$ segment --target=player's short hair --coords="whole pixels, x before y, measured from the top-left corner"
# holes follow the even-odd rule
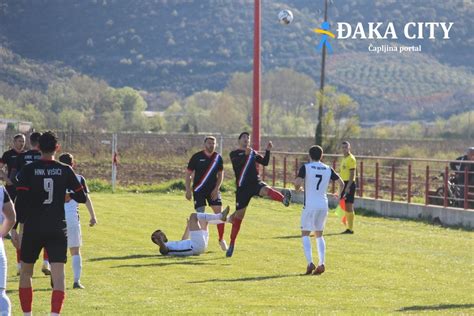
[[[168,242],[168,240],[166,234],[162,231],[158,229],[159,230],[155,230],[151,235],[151,241],[156,244],[158,243],[155,240],[155,234],[162,233],[164,238],[164,242]]]
[[[14,135],[13,139],[16,140],[20,138],[25,138],[25,135],[20,133],[15,135]]]
[[[204,143],[208,140],[210,139],[216,141],[216,137],[212,136],[206,136],[204,140]]]
[[[347,145],[349,148],[351,145],[349,141],[344,141],[340,144],[345,145]]]
[[[70,166],[73,166],[73,163],[74,159],[72,154],[68,153],[64,153],[59,156],[59,161],[62,163],[66,164]]]
[[[323,150],[321,146],[317,145],[312,145],[309,150],[309,154],[312,160],[317,161],[318,161],[321,159],[323,152]]]
[[[33,132],[30,136],[29,138],[30,142],[31,145],[34,146],[38,145],[39,141],[39,139],[42,134],[38,132]]]
[[[41,152],[46,153],[51,153],[55,151],[58,143],[58,141],[57,137],[54,132],[51,131],[47,131],[40,136],[38,141],[39,143],[39,147]]]
[[[240,133],[240,134],[238,138],[239,141],[243,136],[244,135],[250,136],[251,135],[247,132],[244,132]]]

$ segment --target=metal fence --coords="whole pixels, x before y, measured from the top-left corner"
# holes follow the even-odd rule
[[[357,188],[356,195],[361,197],[394,201],[404,201],[408,203],[418,203],[428,205],[438,205],[468,209],[474,209],[474,161],[442,160],[368,156],[356,156],[357,162],[356,178]],[[262,168],[262,177],[270,184],[275,186],[290,187],[299,169],[308,159],[308,155],[303,153],[274,152],[269,166]],[[337,172],[341,155],[325,155],[323,159],[325,163],[332,166]],[[450,163],[462,166],[459,171],[450,169]],[[331,187],[331,193],[336,192],[335,183]]]

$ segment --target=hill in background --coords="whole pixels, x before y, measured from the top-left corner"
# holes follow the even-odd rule
[[[234,72],[251,72],[253,37],[253,0],[136,0],[132,2],[115,0],[62,1],[58,0],[6,0],[0,5],[0,37],[2,45],[19,54],[18,58],[3,58],[0,80],[12,85],[29,86],[37,84],[42,87],[53,77],[70,76],[72,69],[104,80],[114,87],[129,86],[155,93],[169,91],[184,96],[203,90],[222,90]],[[329,8],[330,22],[344,21],[351,23],[375,21],[392,21],[400,26],[410,21],[455,21],[450,40],[397,41],[398,45],[423,45],[423,53],[399,54],[376,54],[366,52],[370,41],[358,40],[333,41],[335,54],[329,56],[327,82],[348,94],[358,102],[362,121],[388,119],[398,120],[415,119],[428,120],[463,112],[472,107],[474,81],[472,55],[473,39],[469,32],[474,9],[471,1],[415,1],[401,3],[394,1],[348,1],[338,0]],[[290,68],[308,75],[317,82],[319,77],[321,55],[314,50],[319,38],[310,30],[321,24],[321,3],[311,0],[263,1],[262,61],[265,72],[282,67]],[[281,8],[292,9],[296,18],[292,25],[284,27],[277,23],[276,15]],[[41,67],[37,77],[31,67]],[[35,60],[26,62],[20,56]],[[19,71],[29,68],[33,73]]]

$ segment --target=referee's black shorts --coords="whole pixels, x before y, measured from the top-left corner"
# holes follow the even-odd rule
[[[54,263],[67,263],[67,236],[64,230],[59,230],[48,232],[38,232],[24,231],[21,243],[21,253],[20,257],[22,262],[33,264],[36,262],[42,249],[45,248],[48,254],[49,262]]]
[[[345,195],[345,200],[348,204],[349,203],[353,204],[354,202],[356,187],[356,186],[355,182],[352,182],[349,193]],[[344,185],[343,196],[340,198],[344,197],[344,194],[346,190],[346,188],[349,182],[348,181],[344,181]]]
[[[250,201],[253,196],[258,196],[261,189],[264,187],[268,186],[267,184],[261,181],[259,181],[253,184],[250,184],[237,188],[236,195],[236,210],[242,209],[247,207]]]

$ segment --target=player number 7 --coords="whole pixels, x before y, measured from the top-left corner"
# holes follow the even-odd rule
[[[321,183],[322,179],[322,175],[321,174],[317,174],[314,176],[320,180],[318,181],[316,189],[319,190],[319,187]]]

